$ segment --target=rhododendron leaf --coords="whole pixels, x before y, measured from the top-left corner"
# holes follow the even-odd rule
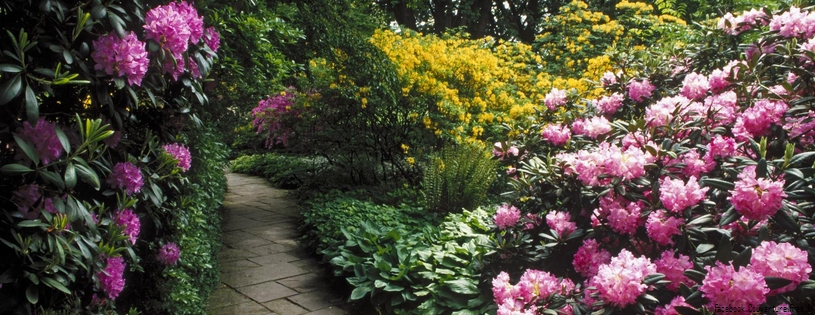
[[[702,292],[697,290],[685,298],[686,303],[690,304],[692,306],[696,307],[700,307],[703,301],[704,302],[706,301],[705,300],[702,295],[703,295]],[[692,278],[690,278],[698,283],[701,283],[704,278],[705,275],[700,272],[698,273],[702,276],[698,281]],[[684,274],[689,277],[691,277],[687,272],[691,270],[686,270]]]
[[[688,269],[683,272],[683,274],[692,280],[698,283],[702,283],[702,282],[706,276],[705,273],[692,269]]]
[[[703,314],[697,310],[696,309],[684,306],[675,306],[674,309],[681,315],[698,315]]]
[[[665,275],[660,273],[655,273],[657,274],[650,274],[646,276],[643,280],[643,284],[649,285],[653,284],[665,278]]]
[[[0,85],[0,105],[3,105],[9,102],[16,97],[21,93],[22,85],[22,78],[20,74],[16,74],[1,84]]]
[[[28,172],[32,172],[33,170],[23,165],[15,163],[11,163],[13,164],[7,164],[3,166],[0,168],[0,172],[11,176],[23,174]]]
[[[790,159],[790,165],[794,165],[798,163],[808,159],[814,156],[815,156],[815,151],[808,151],[810,152],[805,152],[798,154],[794,156]]]
[[[64,179],[66,188],[70,190],[71,189],[75,187],[77,181],[76,172],[76,168],[75,168],[73,163],[68,163],[65,170]]]
[[[61,176],[58,174],[54,172],[48,171],[42,171],[44,172],[40,172],[40,174],[43,178],[44,179],[50,183],[56,186],[61,190],[65,190],[65,184]]]
[[[71,294],[71,291],[66,287],[58,281],[48,277],[43,277],[42,280],[47,286],[54,288],[65,293],[66,294]],[[60,247],[62,246],[58,246],[56,247]]]
[[[26,297],[30,304],[35,304],[38,302],[39,294],[37,287],[35,284],[29,284],[26,289],[25,292]]]
[[[746,266],[750,263],[750,260],[752,256],[752,247],[748,246],[733,259],[732,263],[736,271],[738,271],[739,267]]]
[[[778,277],[764,277],[765,281],[770,289],[777,289],[785,286],[793,282],[792,281],[792,280],[787,279]]]
[[[722,216],[721,220],[720,218],[719,226],[724,226],[733,222],[734,222],[740,218],[741,218],[741,214],[740,214],[736,211],[734,207],[731,206]]]
[[[804,296],[808,296],[815,295],[815,281],[811,280],[807,280],[800,283],[797,288],[797,291],[800,291]]]
[[[81,179],[86,183],[92,185],[95,189],[99,189],[101,185],[100,181],[97,175],[93,170],[86,166],[80,163],[75,165],[76,170],[79,177]]]
[[[801,170],[797,168],[791,168],[793,169],[789,169],[785,170],[785,174],[789,175],[795,178],[787,178],[787,180],[804,180],[805,176]]]
[[[758,163],[756,167],[756,177],[757,179],[766,178],[767,176],[767,163],[766,159],[762,158],[758,161]]]
[[[696,247],[696,252],[700,254],[705,253],[715,248],[715,246],[711,244],[701,244]]]
[[[67,153],[71,153],[71,147],[70,142],[67,137],[63,130],[59,126],[55,126],[54,131],[63,148]]]
[[[712,222],[714,219],[713,215],[709,214],[705,214],[705,215],[700,216],[687,223],[687,225],[701,225],[707,223]]]
[[[728,236],[722,235],[719,245],[717,249],[716,255],[715,259],[723,263],[726,263],[731,260],[732,254],[732,245]]]
[[[780,226],[792,232],[800,232],[800,225],[787,213],[786,209],[783,208],[778,210],[773,218]]]
[[[30,227],[48,227],[48,224],[42,222],[38,219],[39,220],[28,220],[22,221],[17,224],[17,227],[23,228]]]

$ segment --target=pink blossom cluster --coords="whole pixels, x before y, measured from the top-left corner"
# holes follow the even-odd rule
[[[681,234],[680,227],[684,226],[685,222],[684,218],[680,217],[676,217],[667,213],[663,210],[658,210],[650,213],[647,220],[646,225],[648,236],[654,241],[662,245],[666,245],[673,244],[672,236]]]
[[[740,16],[735,16],[731,13],[727,13],[718,21],[718,28],[723,30],[728,34],[733,35],[737,35],[759,25],[767,25],[767,15],[762,10],[752,9],[749,11],[743,11]]]
[[[807,253],[800,249],[789,243],[778,243],[770,241],[764,241],[758,247],[754,249],[750,263],[750,269],[766,277],[777,277],[787,279],[793,281],[790,284],[770,291],[770,295],[792,291],[802,282],[809,279],[809,275],[812,271],[812,267],[808,262]]]
[[[673,179],[666,177],[660,182],[660,200],[665,208],[675,213],[678,213],[685,209],[696,205],[705,198],[705,195],[709,189],[708,187],[700,188],[695,176],[691,176],[686,183],[680,179]]]
[[[28,121],[24,121],[22,127],[17,129],[14,134],[21,139],[32,145],[43,164],[48,164],[58,158],[62,155],[63,149],[55,130],[56,126],[52,123],[45,120],[44,118],[40,117],[36,125],[32,127]],[[20,160],[29,160],[27,156],[21,148],[15,152],[15,159]]]
[[[54,205],[53,198],[43,198],[42,193],[42,188],[36,184],[29,184],[21,186],[12,193],[11,201],[17,205],[17,210],[22,214],[24,218],[32,220],[37,218],[39,215],[41,210],[44,209],[51,213],[57,213],[57,209]]]
[[[684,270],[693,269],[693,265],[688,256],[679,254],[677,258],[671,250],[666,250],[661,254],[660,258],[654,262],[657,268],[657,272],[664,274],[666,280],[671,281],[665,287],[676,292],[683,283],[689,287],[692,287],[692,282],[688,277],[684,275]]]
[[[679,295],[672,299],[670,303],[666,305],[656,307],[654,311],[654,315],[681,315],[676,309],[676,307],[681,306],[690,308],[694,308],[691,305],[687,304],[684,297]]]
[[[510,146],[508,149],[504,150],[502,146],[501,142],[496,142],[494,145],[493,151],[493,155],[501,160],[504,160],[505,158],[512,157],[518,157],[520,153],[519,149],[518,148],[514,146]]]
[[[727,91],[717,95],[708,96],[703,102],[701,115],[706,115],[708,112],[712,114],[712,117],[708,117],[707,124],[714,127],[728,125],[735,121],[736,115],[738,111],[738,99],[736,93],[732,91]]]
[[[629,84],[628,88],[629,98],[636,102],[640,102],[647,98],[651,98],[653,90],[657,87],[650,83],[648,79],[643,79],[642,81],[632,80]]]
[[[128,195],[139,192],[144,183],[141,173],[138,167],[129,162],[119,162],[114,167],[108,179],[108,183],[114,188],[121,188],[125,190]]]
[[[766,294],[770,291],[765,281],[764,276],[748,268],[741,268],[737,272],[731,264],[726,265],[717,261],[715,266],[706,266],[707,274],[699,290],[703,293],[703,297],[708,298],[707,308],[713,310],[716,305],[740,306],[745,305],[760,305],[766,301]],[[734,312],[736,314],[751,314],[746,310]]]
[[[554,88],[548,93],[547,93],[544,99],[544,103],[550,111],[556,111],[557,107],[566,104],[567,100],[567,96],[566,91]]]
[[[798,138],[798,142],[804,146],[808,145],[815,144],[815,111],[809,110],[806,115],[797,117],[788,118],[783,127],[787,131],[790,138]]]
[[[623,179],[630,180],[636,178],[645,174],[645,164],[650,163],[655,161],[655,157],[633,146],[624,151],[615,145],[607,142],[602,142],[594,151],[581,150],[576,153],[561,153],[556,157],[567,165],[563,171],[567,174],[571,174],[576,173],[578,178],[586,185],[596,186],[605,184],[610,181],[610,178],[600,179],[600,175],[608,175],[622,177]]]
[[[220,45],[220,35],[218,31],[213,27],[208,27],[204,32],[204,37],[203,39],[205,43],[212,51],[217,53],[219,49]]]
[[[707,77],[695,72],[687,74],[683,81],[683,85],[681,89],[681,94],[689,99],[693,100],[697,100],[702,98],[706,96],[711,87]]]
[[[167,58],[164,63],[163,72],[171,74],[176,80],[184,71],[184,63],[185,59],[183,55],[187,50],[189,44],[195,44],[199,42],[204,35],[203,20],[192,5],[185,1],[179,2],[172,2],[166,5],[158,6],[148,11],[145,17],[145,38],[155,40],[172,58]],[[187,59],[188,63],[194,61]]]
[[[601,82],[604,87],[606,87],[617,83],[617,79],[616,75],[612,72],[610,71],[606,71],[603,75],[601,79]]]
[[[672,169],[677,167],[681,164],[683,167],[679,168],[682,174],[687,177],[700,177],[700,175],[710,172],[717,166],[716,162],[711,160],[703,159],[700,156],[697,149],[692,149],[682,154],[676,159],[671,160],[665,164]]]
[[[593,226],[598,226],[602,224],[600,220],[605,220],[614,231],[621,234],[634,234],[641,223],[640,217],[642,210],[642,206],[638,203],[629,201],[612,193],[610,193],[600,198],[599,207],[594,210],[591,220]]]
[[[132,243],[130,244],[135,244],[138,235],[140,231],[140,222],[138,216],[130,209],[126,209],[121,211],[120,211],[115,214],[115,224],[121,228],[122,228],[122,234]]]
[[[122,257],[105,257],[106,267],[101,271],[95,274],[98,280],[101,288],[105,293],[109,299],[114,300],[124,288],[125,282],[123,278],[124,270],[126,266]]]
[[[742,141],[752,138],[766,135],[770,131],[770,127],[774,124],[780,124],[783,116],[789,108],[786,102],[775,100],[762,99],[755,102],[753,106],[746,109],[739,115],[733,127],[733,132],[737,140]]]
[[[103,70],[106,74],[121,77],[126,76],[129,84],[139,86],[147,71],[149,64],[148,54],[144,43],[138,39],[135,33],[131,31],[124,38],[120,38],[116,33],[111,33],[92,42],[93,50],[91,56],[95,63],[94,69],[99,70]]]
[[[595,239],[585,239],[582,245],[574,256],[573,265],[576,271],[585,277],[589,278],[595,276],[597,273],[600,265],[607,264],[611,259],[611,255],[607,250],[600,248],[600,246]]]
[[[174,264],[178,261],[180,254],[180,250],[176,243],[169,242],[161,247],[157,256],[158,261],[165,265],[169,266]]]
[[[183,172],[189,170],[191,163],[191,156],[189,150],[183,145],[176,143],[166,144],[162,147],[173,159],[177,161],[177,167]]]
[[[265,131],[273,135],[267,139],[267,148],[279,143],[287,146],[289,138],[292,134],[291,130],[284,128],[283,121],[288,117],[298,115],[298,112],[291,107],[294,105],[294,93],[290,92],[285,92],[278,95],[264,99],[259,102],[257,107],[252,110],[252,116],[254,117],[253,126],[257,128],[257,132],[261,133]]]
[[[595,101],[594,105],[600,115],[610,115],[615,113],[622,105],[624,97],[622,94],[616,92],[610,95],[601,97]]]
[[[496,213],[494,216],[494,221],[498,228],[502,230],[516,225],[516,224],[520,219],[520,210],[513,206],[506,204],[504,204],[498,208]]]
[[[547,141],[548,141],[554,145],[558,146],[566,144],[570,140],[571,136],[571,130],[566,126],[559,124],[549,124],[543,129],[542,134],[542,138]]]
[[[778,31],[781,36],[790,37],[811,38],[815,33],[815,17],[807,12],[802,12],[800,8],[792,6],[789,10],[779,15],[774,15],[769,24],[770,31]]]
[[[647,275],[657,273],[656,266],[646,257],[635,258],[634,255],[624,248],[617,256],[612,258],[608,264],[601,265],[598,269],[598,273],[591,279],[597,288],[600,298],[607,303],[615,306],[622,307],[632,304],[647,290],[648,286],[642,283]]]
[[[783,199],[788,196],[784,191],[784,180],[780,179],[776,181],[766,178],[756,178],[756,165],[751,165],[745,167],[739,175],[734,188],[730,193],[728,199],[738,213],[751,220],[763,220],[768,218],[776,213],[781,208]]]
[[[550,211],[545,217],[548,226],[556,232],[559,237],[563,237],[567,236],[573,232],[577,229],[576,223],[571,221],[571,217],[568,212],[556,211]]]
[[[531,269],[527,269],[515,285],[511,285],[509,274],[502,272],[492,280],[494,300],[499,307],[497,314],[505,315],[527,314],[532,315],[537,314],[537,307],[536,302],[545,300],[554,294],[564,295],[570,292],[574,291],[575,287],[571,280],[565,279],[562,281],[548,272]]]
[[[707,152],[705,156],[705,160],[710,163],[715,158],[724,158],[732,156],[736,154],[736,147],[737,145],[734,139],[726,136],[716,135],[710,141],[706,146]]]
[[[645,118],[649,126],[656,127],[665,126],[672,122],[675,114],[679,113],[678,121],[690,121],[691,119],[700,117],[705,111],[702,104],[693,101],[681,95],[677,96],[667,97],[661,99],[657,102],[647,108],[645,112]]]
[[[580,135],[584,135],[592,139],[595,139],[601,135],[605,134],[611,131],[611,126],[608,120],[603,116],[594,116],[594,117],[582,119],[577,119],[573,122],[572,129],[574,133]]]

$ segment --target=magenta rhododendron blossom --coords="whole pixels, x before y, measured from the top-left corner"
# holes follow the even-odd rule
[[[563,237],[568,235],[575,231],[577,227],[575,222],[571,222],[571,218],[570,214],[566,212],[556,211],[550,211],[545,217],[548,226],[556,232],[558,236]]]
[[[165,144],[162,148],[177,161],[177,167],[183,171],[189,170],[191,163],[191,156],[189,150],[183,145],[176,143],[171,144]]]
[[[493,155],[497,157],[501,160],[504,160],[504,158],[509,157],[515,157],[519,156],[520,152],[518,148],[514,146],[509,146],[511,147],[505,150],[502,147],[502,146],[501,142],[496,142],[494,145],[493,151]]]
[[[537,315],[537,306],[531,305],[528,309],[526,305],[523,301],[517,300],[508,300],[498,306],[497,315]]]
[[[735,16],[731,13],[726,13],[719,21],[717,25],[719,29],[725,30],[726,33],[732,35],[737,35],[743,32],[751,29],[759,24],[767,25],[766,14],[761,10],[753,9],[749,11],[745,11],[739,16]]]
[[[171,265],[175,264],[178,260],[180,255],[180,249],[176,244],[172,242],[168,242],[168,243],[161,247],[157,256],[158,261],[165,265]]]
[[[809,275],[812,271],[812,267],[808,262],[807,253],[800,249],[789,243],[778,243],[770,241],[763,241],[753,252],[750,263],[750,269],[766,277],[777,277],[787,279],[793,282],[783,287],[771,290],[770,295],[792,291],[802,282],[809,279]]]
[[[680,227],[684,226],[685,222],[684,218],[678,218],[668,214],[663,210],[658,210],[650,213],[646,223],[646,227],[649,237],[654,241],[662,245],[668,245],[674,243],[671,237],[675,235],[680,235],[681,233]]]
[[[784,183],[783,178],[776,181],[766,178],[756,179],[756,166],[751,165],[744,168],[738,176],[739,180],[734,183],[735,187],[730,193],[728,199],[734,207],[736,211],[748,219],[753,220],[763,220],[768,218],[776,213],[781,208],[783,199],[787,197],[783,187]]]
[[[600,298],[608,304],[620,307],[624,307],[633,303],[647,290],[648,286],[642,283],[646,276],[657,272],[656,267],[648,258],[644,257],[635,258],[628,250],[623,249],[618,256],[612,258],[608,264],[601,265],[598,269],[598,273],[592,279],[597,288]]]
[[[128,195],[139,192],[143,184],[143,179],[139,168],[129,162],[120,162],[115,165],[108,179],[108,183],[114,188],[120,188],[125,190]]]
[[[184,72],[185,59],[183,55],[187,50],[189,45],[198,43],[204,35],[203,22],[203,18],[199,15],[193,6],[185,1],[180,2],[172,2],[166,5],[158,6],[148,11],[145,17],[145,38],[154,40],[169,54],[163,65],[163,72],[171,74],[177,81],[180,74]]]
[[[746,109],[738,117],[733,127],[733,133],[739,141],[744,141],[750,138],[766,135],[770,131],[770,127],[774,124],[780,124],[783,116],[787,111],[789,107],[785,102],[774,100],[762,99],[755,102],[753,106]]]
[[[585,239],[582,245],[574,256],[573,265],[576,271],[585,277],[590,278],[597,274],[599,266],[606,264],[611,261],[611,254],[606,250],[601,248],[595,239]]]
[[[689,99],[694,100],[699,99],[704,97],[711,88],[708,78],[702,75],[695,72],[687,74],[683,82],[683,86],[681,89],[681,94]]]
[[[115,214],[115,224],[122,228],[122,234],[127,237],[131,244],[135,244],[138,235],[140,231],[140,222],[138,217],[133,211],[129,209],[125,209]]]
[[[710,189],[707,187],[701,189],[695,176],[691,176],[686,183],[680,179],[670,179],[668,176],[661,181],[660,190],[660,200],[665,208],[675,213],[681,212],[683,210],[688,207],[694,206],[703,200],[704,200],[706,192]]]
[[[646,98],[650,98],[654,89],[657,87],[650,83],[648,79],[644,79],[641,81],[632,80],[629,84],[628,88],[629,98],[637,102],[641,102]]]
[[[661,99],[657,102],[645,109],[645,119],[648,123],[649,126],[655,127],[666,126],[674,120],[674,112],[680,107],[680,114],[687,114],[692,107],[691,105],[692,101],[686,97],[679,95],[681,96],[666,97]],[[688,120],[689,117],[681,117],[680,121]]]
[[[707,152],[705,156],[705,160],[711,161],[715,158],[719,158],[728,157],[735,155],[736,151],[736,143],[734,139],[726,136],[716,135],[711,140],[706,146]]]
[[[208,27],[204,33],[204,42],[212,51],[217,53],[220,45],[220,36],[218,31],[213,27]]]
[[[518,282],[515,287],[520,289],[516,295],[514,296],[523,298],[524,301],[531,302],[536,298],[545,299],[551,295],[560,291],[560,281],[554,276],[548,272],[531,269],[527,269]]]
[[[39,205],[37,202],[42,197],[41,188],[35,184],[30,184],[28,185],[24,185],[20,187],[12,193],[11,201],[17,205],[17,210],[27,219],[36,219],[39,215]]]
[[[515,225],[520,219],[520,210],[513,206],[507,204],[503,204],[503,205],[499,207],[494,217],[495,224],[502,230]]]
[[[287,145],[289,139],[293,133],[290,129],[286,128],[283,121],[288,118],[297,116],[299,112],[293,108],[295,96],[294,92],[284,92],[279,95],[271,97],[259,101],[258,106],[252,110],[253,122],[253,126],[257,128],[258,135],[264,131],[270,134],[266,141],[267,148],[277,144]]]
[[[617,79],[616,75],[612,72],[610,71],[606,71],[603,75],[601,79],[601,82],[603,86],[609,86],[617,83]]]
[[[140,86],[149,66],[149,61],[145,43],[139,40],[134,32],[130,31],[124,38],[120,38],[116,33],[111,33],[96,40],[92,43],[94,51],[90,54],[95,63],[94,69],[103,71],[109,75],[114,75],[120,77],[126,76],[130,85]]]
[[[566,104],[567,100],[567,96],[566,91],[554,88],[548,93],[547,93],[544,99],[544,103],[550,111],[554,111],[560,106]]]
[[[693,264],[690,260],[688,256],[679,254],[678,257],[674,257],[674,253],[670,250],[666,250],[661,254],[660,258],[655,261],[655,264],[657,268],[657,272],[664,274],[666,277],[665,279],[671,281],[665,287],[675,291],[679,289],[680,285],[684,283],[689,287],[692,287],[692,282],[688,277],[684,275],[684,271],[693,268]]]
[[[542,134],[542,138],[557,146],[565,144],[570,140],[571,136],[571,130],[566,126],[559,124],[549,124],[543,129]]]
[[[611,126],[609,122],[605,117],[601,116],[594,116],[594,117],[583,119],[578,119],[573,122],[572,128],[575,134],[584,135],[590,138],[595,139],[599,136],[607,133],[611,130]]]
[[[512,291],[513,287],[510,283],[510,279],[508,273],[501,271],[492,281],[492,288],[495,304],[500,304],[504,303],[504,301],[513,299]]]
[[[125,282],[123,278],[124,270],[126,266],[122,257],[106,257],[106,266],[104,270],[97,273],[96,275],[101,288],[105,293],[109,299],[114,300],[124,288]]]
[[[798,142],[803,146],[812,145],[815,141],[815,111],[809,110],[806,115],[787,119],[783,127],[788,133],[790,138],[798,138]]]
[[[771,20],[769,24],[769,29],[772,31],[778,31],[781,36],[788,37],[797,37],[810,38],[815,32],[815,27],[811,24],[815,23],[809,16],[808,12],[802,12],[799,7],[792,6],[789,10],[779,15],[775,15]]]
[[[17,129],[15,133],[20,139],[32,144],[42,164],[48,164],[57,159],[62,155],[63,149],[55,130],[55,125],[41,117],[35,126],[31,126],[28,121],[24,121],[22,127]],[[20,160],[29,160],[24,151],[20,149],[15,151],[15,159]]]
[[[692,306],[686,303],[685,299],[682,295],[678,295],[672,299],[670,303],[666,305],[656,307],[654,311],[654,315],[681,315],[676,309],[677,306],[681,306],[685,307],[692,308]]]
[[[748,268],[741,267],[737,272],[731,264],[725,265],[717,261],[715,266],[706,266],[707,274],[699,290],[703,295],[709,301],[706,306],[709,311],[714,311],[717,305],[724,306],[735,306],[760,305],[766,301],[765,295],[770,291],[762,275]],[[734,314],[751,314],[746,309],[734,312]]]
[[[595,108],[597,108],[599,114],[604,115],[610,115],[616,113],[618,109],[622,106],[622,104],[624,97],[621,93],[614,93],[607,96],[603,96],[598,99],[594,103]]]

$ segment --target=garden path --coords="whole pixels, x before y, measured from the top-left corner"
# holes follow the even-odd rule
[[[221,270],[221,283],[210,298],[208,313],[212,315],[250,315],[261,314],[300,315],[323,315],[348,314],[340,308],[344,300],[329,290],[317,261],[309,256],[298,244],[296,231],[299,212],[297,205],[285,196],[286,191],[273,188],[264,178],[241,174],[227,173],[228,188],[223,205],[223,246],[219,255]]]

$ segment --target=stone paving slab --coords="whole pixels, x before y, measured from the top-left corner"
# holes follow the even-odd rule
[[[297,225],[299,210],[295,202],[287,198],[284,190],[275,189],[263,178],[239,174],[227,173],[228,188],[223,205],[223,245],[219,256],[221,268],[221,284],[210,297],[208,314],[213,315],[346,315],[345,304],[340,294],[328,291],[322,269],[314,258],[310,257],[297,241]]]

